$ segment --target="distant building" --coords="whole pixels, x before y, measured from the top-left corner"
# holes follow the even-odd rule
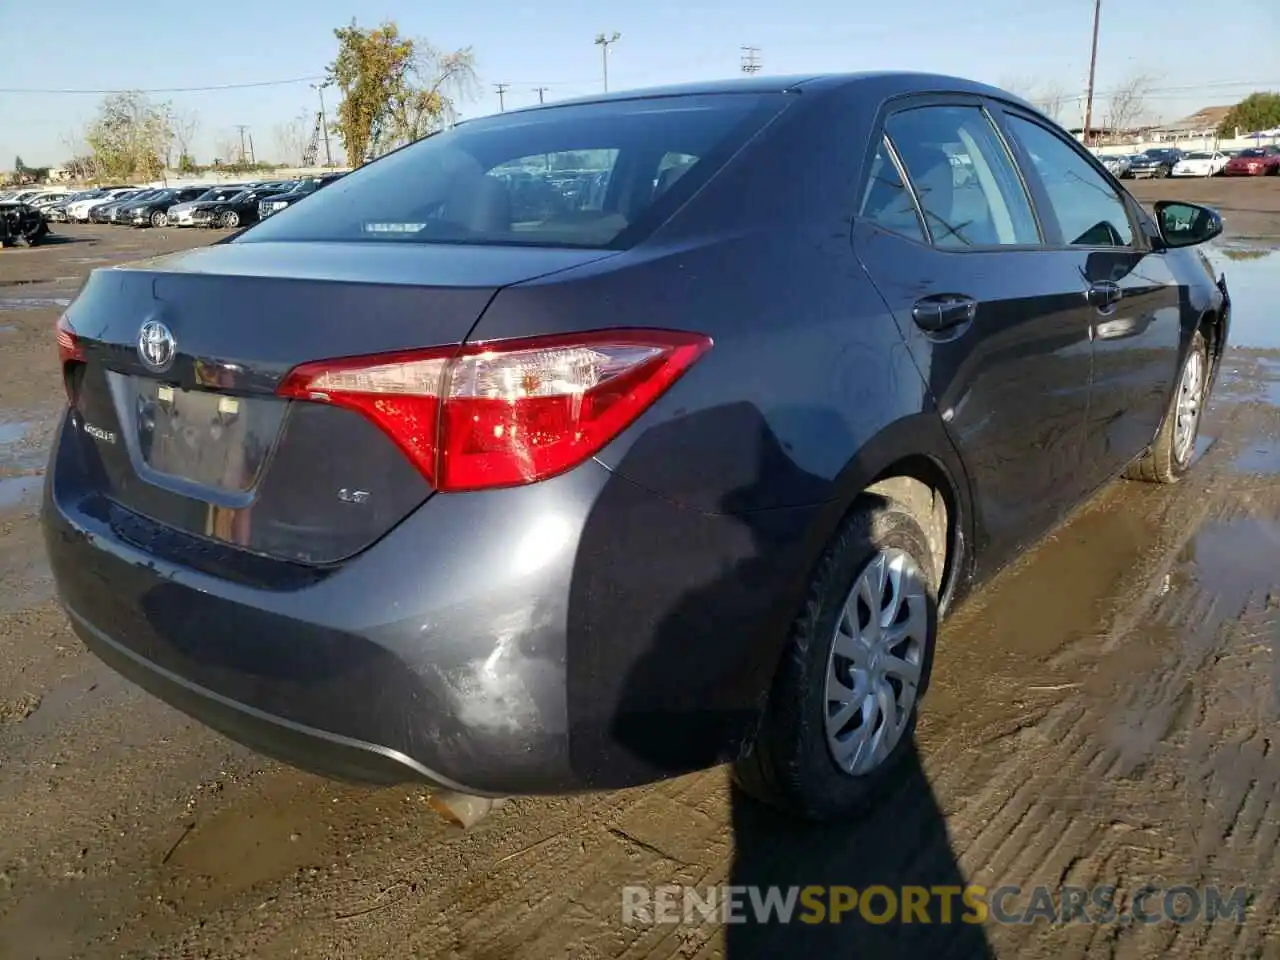
[[[1182,139],[1215,136],[1219,126],[1233,107],[1227,105],[1206,107],[1189,116],[1177,121],[1161,124],[1152,128],[1150,132],[1159,139]]]

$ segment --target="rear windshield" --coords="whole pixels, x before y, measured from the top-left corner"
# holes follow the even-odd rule
[[[1211,155],[1203,152],[1195,152],[1186,154],[1183,159],[1194,160],[1211,159]]]
[[[1259,148],[1249,148],[1240,151],[1239,156],[1244,157],[1263,157],[1266,155],[1265,151]]]
[[[663,97],[562,106],[488,117],[427,138],[344,176],[314,197],[254,226],[234,242],[279,241],[370,241],[618,248],[628,246],[660,223],[787,102],[785,93],[733,93]]]

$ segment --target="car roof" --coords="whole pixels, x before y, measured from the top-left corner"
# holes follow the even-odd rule
[[[880,98],[914,92],[956,92],[997,97],[1030,106],[1025,100],[1007,91],[975,81],[955,76],[911,71],[865,71],[861,72],[765,76],[754,75],[740,78],[702,81],[597,94],[509,110],[507,115],[581,104],[614,102],[659,97],[689,96],[747,92],[819,91],[856,85],[867,87],[870,95]]]

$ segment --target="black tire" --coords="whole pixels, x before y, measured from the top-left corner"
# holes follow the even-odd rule
[[[156,228],[163,228],[167,226],[168,220],[166,211],[160,210],[155,210],[150,217],[150,224]]]
[[[232,229],[239,227],[240,223],[240,216],[235,210],[229,210],[222,213],[220,219],[220,223],[223,228]]]
[[[840,613],[856,580],[880,551],[893,548],[907,552],[919,567],[929,585],[925,599],[927,624],[917,691],[927,688],[937,630],[937,575],[925,532],[910,511],[896,502],[877,497],[852,512],[818,564],[803,608],[791,627],[788,645],[780,663],[757,735],[745,755],[735,764],[734,775],[739,786],[756,798],[807,819],[821,821],[854,816],[892,792],[913,763],[918,696],[898,742],[881,764],[866,774],[856,777],[839,768],[828,749],[825,725],[827,665]]]
[[[1126,478],[1148,482],[1170,484],[1178,482],[1187,471],[1193,459],[1203,409],[1208,393],[1208,384],[1212,382],[1212,361],[1202,334],[1198,330],[1193,334],[1192,343],[1178,375],[1178,380],[1160,429],[1148,450],[1125,471]],[[1175,439],[1178,406],[1184,376],[1193,357],[1198,357],[1201,370],[1199,393],[1199,409],[1190,443],[1185,450],[1179,451]]]

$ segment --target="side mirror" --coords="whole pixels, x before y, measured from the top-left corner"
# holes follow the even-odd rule
[[[1206,242],[1220,235],[1224,231],[1221,215],[1214,209],[1196,204],[1178,201],[1160,201],[1155,204],[1156,219],[1164,246],[1171,248],[1192,246]]]

